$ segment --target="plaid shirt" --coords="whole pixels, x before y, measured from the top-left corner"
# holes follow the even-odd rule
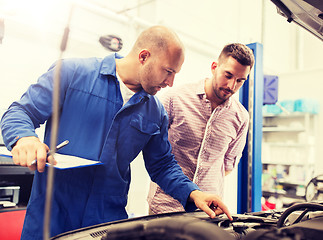
[[[212,111],[210,100],[206,99],[204,87],[205,79],[195,83],[179,86],[179,88],[172,88],[159,97],[169,115],[169,140],[172,146],[172,151],[175,156],[184,173],[191,180],[197,184],[202,191],[216,194],[223,198],[223,192],[225,171],[231,171],[240,159],[243,149],[245,145],[249,119],[248,113],[238,100],[232,97]],[[152,182],[147,199],[151,210],[155,213],[161,213],[179,211],[184,211],[183,207],[179,202],[163,192],[163,190],[156,184]]]

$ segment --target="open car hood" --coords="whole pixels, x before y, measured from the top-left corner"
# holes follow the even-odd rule
[[[299,25],[307,30],[323,41],[323,0],[270,0],[275,4],[277,8],[278,13],[283,16],[286,17],[288,22],[293,22]]]

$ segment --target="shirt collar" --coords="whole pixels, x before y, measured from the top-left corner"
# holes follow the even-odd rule
[[[100,74],[105,75],[111,75],[115,77],[117,80],[116,71],[116,59],[120,59],[124,57],[116,53],[115,53],[105,57],[102,62],[101,71],[100,69]],[[151,98],[151,95],[146,92],[143,89],[133,95],[138,95],[145,99],[147,99]]]
[[[226,100],[222,105],[221,103],[222,106],[227,108],[231,105],[232,99],[230,99],[234,96],[231,96],[230,98]]]
[[[123,58],[122,56],[116,53],[109,55],[104,58],[102,62],[101,71],[100,69],[100,74],[105,75],[112,75],[116,77],[116,64],[115,60],[118,59]]]
[[[153,96],[149,94],[143,89],[142,90],[136,93],[137,94],[141,96],[145,99],[149,99]]]

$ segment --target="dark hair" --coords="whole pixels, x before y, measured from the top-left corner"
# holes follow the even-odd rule
[[[224,47],[219,56],[218,61],[221,62],[231,56],[232,57],[238,61],[241,64],[245,66],[250,66],[250,68],[252,68],[254,64],[254,57],[253,53],[251,49],[245,45],[240,43],[231,43],[233,44],[229,44]]]

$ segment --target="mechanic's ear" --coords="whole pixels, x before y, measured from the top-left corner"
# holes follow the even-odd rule
[[[139,61],[143,64],[145,63],[150,56],[150,54],[149,50],[145,49],[143,49],[139,54]]]

